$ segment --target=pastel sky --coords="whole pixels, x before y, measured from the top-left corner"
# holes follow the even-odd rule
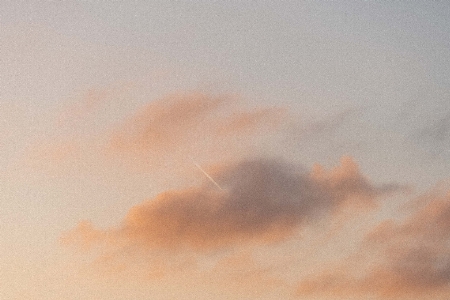
[[[450,4],[445,1],[240,1],[2,1],[0,11],[0,299],[343,299],[450,299]]]

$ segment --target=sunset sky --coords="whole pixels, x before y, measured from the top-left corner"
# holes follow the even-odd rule
[[[156,1],[1,1],[0,16],[0,299],[13,299],[290,299],[313,300],[336,299],[450,299],[450,4],[445,1]]]

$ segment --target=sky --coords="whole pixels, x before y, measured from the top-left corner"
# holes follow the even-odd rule
[[[448,299],[450,295],[450,64],[450,4],[436,1],[248,1],[2,1],[0,11],[0,299],[305,299]]]

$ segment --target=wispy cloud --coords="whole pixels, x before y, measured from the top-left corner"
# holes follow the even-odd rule
[[[284,109],[276,107],[252,107],[246,106],[244,101],[236,96],[219,95],[215,96],[198,92],[177,93],[152,101],[138,109],[127,118],[116,123],[114,127],[101,135],[98,140],[107,142],[101,145],[102,153],[107,157],[120,162],[121,167],[132,172],[140,171],[151,172],[158,175],[163,174],[169,175],[165,170],[170,170],[171,181],[179,182],[185,180],[187,174],[192,179],[192,172],[195,168],[192,158],[201,166],[209,165],[220,161],[237,161],[249,155],[257,155],[259,143],[268,138],[268,133],[276,133],[277,129],[283,123]]]
[[[446,152],[450,152],[450,113],[448,113],[439,119],[435,120],[428,125],[421,129],[416,136],[416,138],[420,143],[424,144],[428,144],[430,150],[428,151],[432,154],[441,154],[445,151]]]
[[[354,116],[363,109],[351,108],[353,109],[347,109],[329,117],[325,119],[316,121],[306,124],[302,127],[300,132],[307,135],[316,136],[322,134],[331,133],[335,131],[352,117],[356,117]]]
[[[171,95],[156,101],[151,102],[120,125],[112,132],[110,147],[113,153],[119,153],[123,155],[129,153],[138,153],[145,154],[138,157],[158,156],[161,160],[161,155],[174,157],[179,152],[193,156],[201,154],[216,154],[233,153],[248,148],[252,136],[255,137],[259,130],[265,129],[270,131],[275,129],[280,122],[283,115],[283,110],[279,108],[270,108],[266,107],[249,109],[244,109],[235,98],[224,96],[213,97],[202,93],[182,93]],[[241,137],[237,146],[236,137]]]
[[[399,127],[408,132],[409,138],[424,149],[428,154],[428,158],[432,157],[434,158],[450,152],[448,152],[450,145],[450,108],[449,101],[450,95],[448,91],[438,86],[433,86],[433,88],[421,88],[418,97],[404,103],[398,116],[397,123],[393,126]]]
[[[275,127],[281,123],[282,118],[285,114],[285,110],[280,108],[263,108],[261,109],[256,109],[250,112],[236,112],[231,115],[228,120],[224,120],[223,124],[218,129],[218,134],[232,134],[232,135],[244,133],[250,133],[262,127],[266,128],[271,128]]]
[[[133,83],[124,83],[102,88],[91,88],[79,97],[69,106],[64,109],[55,121],[57,129],[53,131],[51,138],[47,136],[36,140],[27,150],[25,160],[27,164],[42,166],[50,165],[57,169],[65,159],[70,158],[71,163],[76,164],[88,159],[92,162],[101,162],[106,158],[120,161],[120,165],[132,170],[139,169],[151,170],[156,172],[164,168],[171,168],[176,173],[192,167],[190,156],[202,164],[206,161],[227,160],[239,159],[251,152],[257,140],[264,139],[264,133],[274,132],[283,121],[284,109],[276,107],[246,107],[238,97],[226,96],[214,96],[198,92],[175,93],[159,99],[153,100],[120,118],[112,122],[107,116],[112,108],[117,108],[123,106],[119,102],[133,90]]]
[[[148,151],[173,151],[187,140],[195,139],[194,133],[200,134],[209,129],[208,125],[214,124],[216,122],[213,117],[218,113],[219,107],[225,103],[227,99],[221,98],[212,98],[202,94],[192,93],[193,94],[175,95],[164,98],[158,101],[152,102],[138,112],[123,124],[114,134],[112,138],[112,146],[120,150],[135,150],[140,149]]]

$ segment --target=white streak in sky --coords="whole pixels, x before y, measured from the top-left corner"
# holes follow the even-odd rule
[[[219,185],[207,172],[203,170],[199,164],[198,164],[193,160],[192,160],[195,165],[207,178],[221,190],[223,190]]]

